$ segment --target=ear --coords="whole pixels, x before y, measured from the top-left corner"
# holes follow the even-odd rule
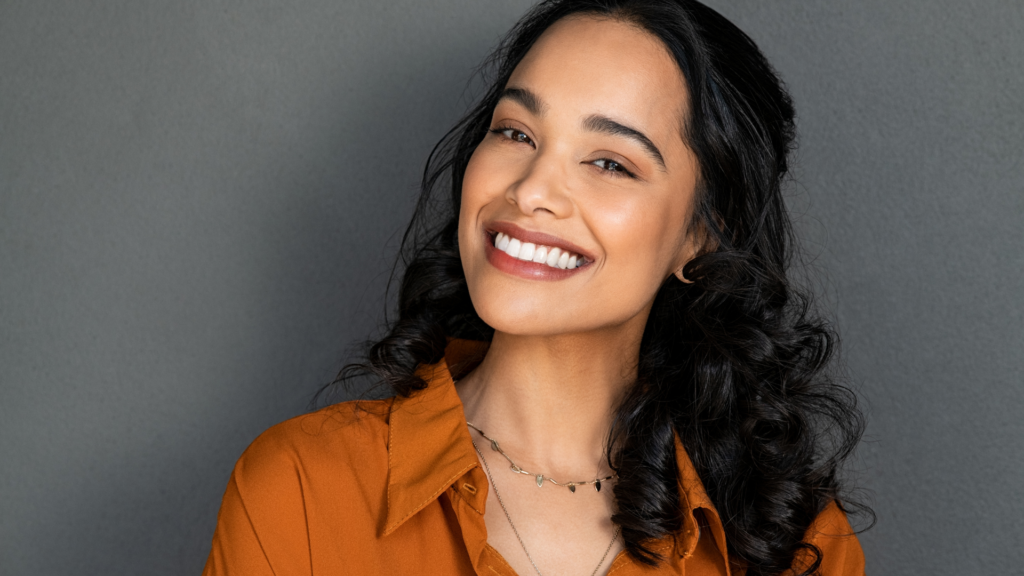
[[[708,233],[703,223],[696,223],[691,229],[684,244],[681,248],[680,253],[680,260],[678,261],[673,274],[682,282],[689,284],[693,282],[684,276],[683,269],[685,265],[698,256],[707,253],[714,251],[717,247],[717,242],[712,235]],[[716,217],[716,221],[721,220]]]
[[[685,278],[682,267],[680,267],[674,274],[678,279],[684,283],[688,283],[686,284],[692,283],[692,281]]]
[[[707,236],[701,231],[691,231],[687,236],[686,242],[680,248],[679,258],[676,262],[673,273],[681,282],[689,284],[693,282],[684,276],[683,269],[687,263],[700,254],[704,244],[704,238]]]

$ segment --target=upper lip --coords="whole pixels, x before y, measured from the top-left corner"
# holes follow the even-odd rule
[[[485,228],[490,235],[500,232],[524,242],[556,248],[584,257],[588,261],[596,260],[591,254],[574,244],[552,235],[540,232],[526,230],[510,222],[499,221],[488,224]]]

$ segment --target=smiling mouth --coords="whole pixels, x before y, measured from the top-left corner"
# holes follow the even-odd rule
[[[554,269],[569,270],[581,267],[588,263],[585,257],[556,247],[551,247],[523,241],[502,232],[498,232],[490,236],[494,247],[511,257],[528,262],[543,264]]]

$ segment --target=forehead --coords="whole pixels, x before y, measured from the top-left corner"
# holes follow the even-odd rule
[[[642,125],[649,135],[667,139],[680,136],[687,109],[687,92],[684,78],[675,60],[658,38],[635,25],[605,17],[587,16],[570,16],[555,23],[544,32],[513,72],[507,85],[526,88],[540,96],[554,114],[584,117],[590,114],[600,114]]]

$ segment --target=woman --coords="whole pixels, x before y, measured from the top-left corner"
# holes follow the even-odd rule
[[[749,574],[861,574],[864,558],[842,508],[836,470],[857,441],[861,423],[850,396],[825,373],[834,340],[828,325],[814,318],[785,273],[792,240],[780,189],[793,136],[793,107],[778,78],[749,38],[711,9],[691,0],[553,0],[540,4],[515,27],[495,55],[496,79],[480,103],[443,139],[428,163],[420,203],[404,242],[407,256],[398,317],[364,362],[343,372],[341,380],[367,371],[388,388],[391,399],[338,404],[276,426],[258,438],[240,459],[225,494],[206,574]]]

